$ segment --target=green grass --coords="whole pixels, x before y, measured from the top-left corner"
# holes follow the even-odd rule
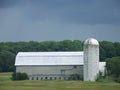
[[[10,81],[11,80],[10,77],[11,79],[11,74],[13,73],[9,72],[6,72],[8,73],[0,73],[0,82],[3,81]]]
[[[0,73],[0,90],[120,90],[120,84],[118,83],[112,82],[108,83],[107,81],[107,83],[103,82],[90,82],[74,81],[56,81],[58,80],[54,81],[33,81],[29,80],[19,81],[12,81],[10,80],[11,74],[12,73]]]

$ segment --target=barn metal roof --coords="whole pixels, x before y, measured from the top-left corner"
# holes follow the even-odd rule
[[[19,52],[16,57],[15,64],[15,66],[30,65],[83,65],[83,52],[81,51],[82,52],[78,51],[80,52]]]

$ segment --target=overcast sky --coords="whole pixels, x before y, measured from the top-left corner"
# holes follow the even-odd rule
[[[95,38],[100,41],[104,40],[111,41],[115,42],[116,41],[120,42],[120,0],[0,0],[0,41],[32,41],[30,40],[39,41],[46,41],[51,40],[55,41],[66,40],[84,40],[87,38],[91,37]]]

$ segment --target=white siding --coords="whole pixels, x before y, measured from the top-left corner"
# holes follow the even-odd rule
[[[83,78],[83,66],[79,66],[79,65],[75,67],[71,65],[69,65],[65,66],[67,65],[63,66],[65,65],[60,66],[62,65],[56,66],[55,65],[53,66],[49,65],[51,66],[17,66],[16,68],[16,72],[22,72],[23,73],[24,72],[28,74],[30,80],[37,80],[38,77],[40,81],[42,79],[40,78],[45,79],[46,76],[49,80],[50,78],[55,79],[56,77],[57,80],[61,78],[61,79],[65,79],[66,78],[67,79],[71,76],[69,75],[75,74],[79,74],[81,79]]]

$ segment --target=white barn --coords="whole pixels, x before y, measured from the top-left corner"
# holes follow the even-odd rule
[[[99,51],[99,48],[98,51],[97,51],[92,48],[93,52],[93,57],[91,51],[89,55],[88,49],[87,54],[85,53],[86,48],[84,51],[80,51],[76,52],[77,51],[71,52],[19,52],[16,57],[15,64],[16,68],[16,72],[24,72],[28,74],[30,80],[42,80],[46,79],[53,80],[66,80],[71,78],[71,75],[77,74],[81,80],[84,79],[84,81],[95,81],[96,77],[96,76],[99,72],[97,71],[101,71],[104,76],[105,68],[105,62],[98,62],[97,64],[93,62],[93,64],[86,64],[86,60],[87,60],[87,62],[91,60],[92,62],[94,57],[96,58],[93,60],[99,60],[99,56],[96,57],[95,53]],[[87,43],[89,42],[89,44],[86,44],[86,45],[90,46],[88,45],[90,44],[93,48],[95,41],[96,40],[92,38],[85,40],[85,43]],[[86,56],[83,55],[87,55],[87,58],[88,59],[85,59]],[[97,45],[99,46],[98,43]],[[92,69],[91,67],[92,65]],[[86,68],[87,66],[87,70]],[[96,68],[98,69],[95,69]]]

